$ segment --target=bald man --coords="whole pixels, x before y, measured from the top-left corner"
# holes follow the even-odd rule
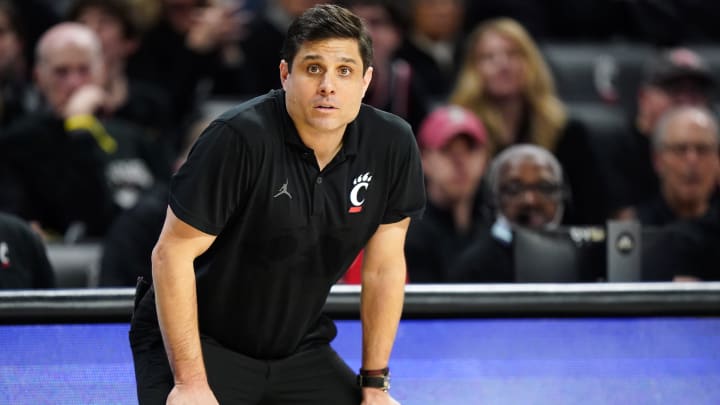
[[[696,106],[685,106],[670,110],[661,117],[652,140],[654,167],[660,180],[660,193],[653,198],[635,206],[634,215],[644,225],[662,226],[680,219],[700,218],[708,214],[712,208],[712,199],[717,190],[718,173],[720,169],[718,121],[710,110]]]
[[[41,37],[36,49],[36,58],[35,77],[37,86],[45,98],[50,108],[59,116],[66,118],[83,114],[92,114],[103,105],[104,93],[101,86],[104,75],[104,69],[101,45],[96,35],[85,26],[74,23],[62,23],[52,28]]]
[[[155,164],[139,156],[148,156],[141,130],[125,122],[105,119],[104,107],[107,97],[102,85],[105,71],[101,45],[95,33],[84,25],[73,23],[62,23],[51,28],[41,37],[36,48],[35,82],[44,102],[43,108],[19,120],[0,136],[0,167],[12,196],[0,208],[35,222],[51,238],[101,237],[119,210],[131,207],[141,192],[152,185],[161,169],[150,170]]]

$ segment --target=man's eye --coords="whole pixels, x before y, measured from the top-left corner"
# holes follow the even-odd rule
[[[507,183],[509,184],[502,185],[500,188],[500,193],[509,196],[516,196],[522,193],[522,188],[519,184],[515,183]]]
[[[352,69],[351,69],[348,67],[341,67],[339,70],[340,75],[343,76],[348,76],[352,73]]]
[[[310,65],[309,67],[308,65],[307,71],[312,74],[320,73],[321,70],[319,66],[317,65]]]
[[[64,77],[68,75],[69,73],[69,69],[65,67],[56,67],[53,71],[53,72],[56,77]]]

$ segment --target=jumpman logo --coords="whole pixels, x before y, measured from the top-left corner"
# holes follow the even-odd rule
[[[286,181],[279,190],[278,193],[273,196],[273,198],[276,198],[283,194],[287,195],[290,199],[292,199],[292,195],[288,192],[287,187],[289,182],[290,181],[286,179]]]

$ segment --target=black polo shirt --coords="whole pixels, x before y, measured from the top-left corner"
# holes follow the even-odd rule
[[[357,119],[347,126],[341,150],[321,172],[313,152],[303,144],[285,108],[285,92],[276,90],[242,104],[224,114],[212,123],[195,144],[185,164],[173,178],[170,195],[170,207],[178,218],[204,232],[218,236],[212,246],[196,263],[200,331],[232,349],[256,358],[282,358],[316,342],[329,342],[335,335],[334,325],[321,317],[321,311],[331,287],[341,276],[380,225],[419,215],[423,211],[425,199],[421,164],[415,140],[409,125],[394,115],[363,105]]]

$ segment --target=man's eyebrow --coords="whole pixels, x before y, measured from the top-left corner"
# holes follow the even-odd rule
[[[342,57],[340,58],[341,62],[349,64],[353,64],[357,65],[358,63],[355,59],[347,57]]]
[[[305,55],[302,59],[302,61],[312,61],[319,60],[323,59],[318,55],[314,54],[307,54],[309,55]]]
[[[309,61],[317,61],[324,60],[324,58],[319,55],[315,54],[309,54],[304,56],[301,60],[302,62]],[[347,64],[352,64],[357,65],[358,63],[354,58],[348,57],[340,57],[340,62]]]

